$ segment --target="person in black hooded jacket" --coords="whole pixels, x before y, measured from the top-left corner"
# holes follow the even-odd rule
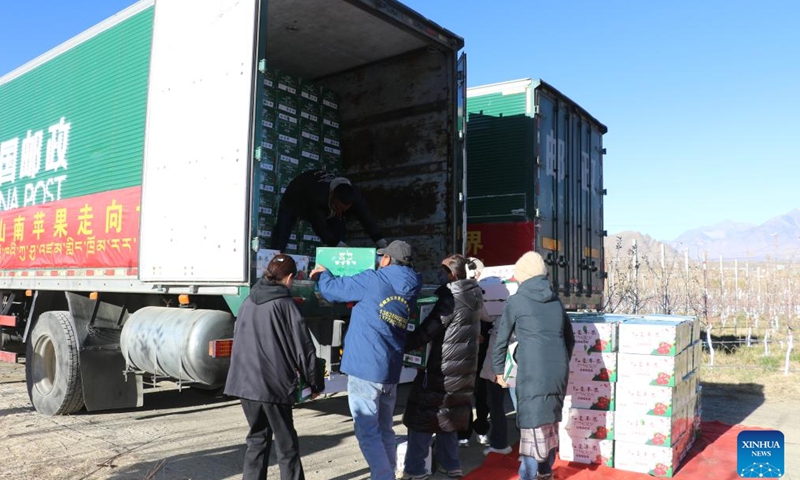
[[[483,307],[483,292],[474,278],[466,279],[468,259],[458,254],[447,257],[442,263],[441,278],[444,284],[435,291],[438,299],[433,309],[417,330],[409,334],[406,341],[406,350],[421,348],[430,342],[431,348],[426,367],[418,372],[410,391],[402,422],[408,427],[408,443],[403,478],[417,480],[428,478],[425,468],[425,460],[431,444],[432,434],[436,433],[436,454],[440,469],[451,478],[460,478],[462,473],[458,451],[458,432],[468,428],[472,407],[472,399],[478,362],[478,343],[481,314]]]
[[[276,451],[281,480],[305,480],[300,458],[297,434],[293,425],[292,406],[295,402],[300,376],[307,380],[315,397],[324,389],[324,374],[318,366],[313,341],[303,318],[289,291],[297,269],[294,259],[288,255],[278,254],[271,260],[264,275],[252,288],[249,296],[240,307],[235,325],[232,357],[224,393],[240,399],[250,429],[246,438],[247,448],[244,461],[243,480],[265,480],[273,434],[275,438]]]

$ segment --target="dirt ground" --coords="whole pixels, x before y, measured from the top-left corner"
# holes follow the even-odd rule
[[[33,411],[27,396],[24,378],[24,365],[0,364],[0,479],[56,479],[176,480],[230,480],[240,478],[246,424],[238,402],[208,397],[189,389],[179,392],[170,384],[145,393],[144,408],[58,417],[45,417]],[[368,470],[354,437],[345,395],[337,395],[296,409],[295,416],[307,478],[311,480],[368,479]],[[800,405],[800,399],[766,399],[751,385],[744,394],[733,385],[705,385],[703,396],[703,414],[706,419],[782,430],[786,438],[786,479],[800,479],[800,416],[795,413]],[[473,469],[483,461],[482,448],[473,441],[473,445],[460,451],[466,472]],[[396,419],[398,436],[407,433],[399,420],[408,390],[401,386]],[[269,468],[269,480],[279,479],[277,467]],[[440,474],[431,478],[446,478]]]

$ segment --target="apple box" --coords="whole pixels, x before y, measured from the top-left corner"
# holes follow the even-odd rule
[[[376,265],[376,249],[372,248],[358,248],[320,247],[316,249],[316,264],[326,267],[333,276],[353,276],[368,270],[374,270]]]
[[[563,411],[562,420],[560,426],[568,435],[574,438],[585,438],[603,440],[613,440],[615,437],[615,412],[574,408],[568,408]]]
[[[586,353],[608,353],[617,351],[617,320],[606,321],[605,317],[601,315],[575,315],[571,314],[570,318],[572,325],[573,334],[575,339],[575,351],[581,350]]]
[[[688,403],[692,395],[693,387],[697,385],[692,380],[695,376],[691,376],[674,387],[653,386],[625,380],[623,376],[616,386],[616,406],[618,410],[625,410],[635,414],[640,414],[667,417],[673,416],[673,412],[677,412],[680,408]]]
[[[605,382],[616,382],[618,368],[617,363],[617,353],[589,353],[581,349],[576,348],[573,352],[569,365],[569,379],[583,381],[587,380]]]
[[[632,383],[639,383],[656,386],[674,386],[679,383],[687,373],[688,365],[689,351],[685,350],[676,356],[661,356],[626,353],[618,353],[618,376]]]
[[[615,418],[616,440],[633,443],[668,447],[674,445],[678,440],[688,429],[687,416],[687,406],[679,408],[671,417],[636,414],[626,410],[618,411]]]
[[[559,430],[559,456],[562,460],[572,462],[587,464],[600,464],[613,467],[615,462],[614,455],[614,442],[610,440],[589,439],[572,437],[563,430]]]
[[[437,300],[437,296],[431,296],[418,299],[416,305],[416,310],[412,315],[407,325],[407,331],[410,333],[415,331],[422,323],[432,310]],[[403,356],[404,366],[412,368],[425,368],[430,354],[431,344],[427,343],[424,347],[417,349],[405,351]]]
[[[646,317],[638,319],[629,319],[619,324],[619,353],[632,353],[648,355],[676,356],[689,345],[692,331],[692,322],[684,320],[649,319]]]
[[[673,477],[676,472],[690,445],[688,435],[684,435],[671,447],[667,447],[651,445],[646,445],[616,440],[615,445],[615,468],[629,471],[642,473],[660,477]]]
[[[400,470],[403,468],[408,448],[408,442],[405,438],[397,444],[396,451],[396,464]],[[432,447],[428,449],[428,453],[425,459],[425,466],[426,474],[432,473]]]
[[[615,384],[607,382],[583,381],[577,380],[568,382],[566,394],[565,404],[572,408],[577,408],[594,410],[615,411]]]

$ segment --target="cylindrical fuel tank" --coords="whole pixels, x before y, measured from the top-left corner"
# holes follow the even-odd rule
[[[220,386],[224,384],[230,363],[230,358],[212,358],[209,354],[209,341],[213,340],[233,338],[234,320],[232,315],[224,311],[155,307],[145,307],[133,313],[123,326],[120,342],[122,353],[130,365],[139,370],[158,375],[166,375],[180,380],[195,382],[211,386]]]

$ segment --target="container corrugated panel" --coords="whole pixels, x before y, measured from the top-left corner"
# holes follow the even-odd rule
[[[521,246],[528,243],[545,257],[562,300],[568,308],[601,308],[603,281],[602,158],[603,154],[602,137],[607,128],[568,98],[546,83],[528,79],[472,88],[468,100],[469,119],[468,136],[468,215],[474,245],[482,245],[484,250],[499,249],[506,251],[511,244],[520,249],[517,255],[524,253]],[[514,242],[496,245],[481,241],[476,236],[491,228],[491,223],[514,221],[533,221],[534,232],[530,242]],[[490,216],[509,207],[508,195],[525,196],[524,216]],[[516,117],[530,121],[530,135],[515,134],[514,124]]]
[[[527,110],[527,96],[525,92],[511,94],[493,93],[476,97],[470,97],[467,101],[467,106],[468,112],[492,116],[502,116],[525,115],[529,113]]]
[[[499,116],[471,113],[469,117],[469,133],[467,137],[468,159],[468,222],[502,222],[520,220],[529,220],[533,205],[532,193],[530,187],[532,175],[533,149],[527,147],[533,143],[534,120],[524,115]]]
[[[59,275],[58,268],[91,268],[120,269],[122,276],[136,275],[131,269],[138,265],[138,236],[147,94],[154,11],[152,3],[141,2],[0,79],[0,269],[9,270],[48,269],[47,275]]]
[[[22,75],[0,86],[0,143],[18,140],[17,159],[13,175],[9,167],[10,157],[5,155],[0,191],[7,200],[9,189],[17,189],[20,200],[26,183],[44,181],[66,174],[60,185],[60,200],[103,191],[141,185],[146,100],[154,8],[150,8],[76,46]],[[56,170],[47,171],[47,147],[52,128],[61,125],[63,120],[65,134],[65,159]],[[42,131],[39,168],[23,166],[23,143],[28,135],[34,136]]]

